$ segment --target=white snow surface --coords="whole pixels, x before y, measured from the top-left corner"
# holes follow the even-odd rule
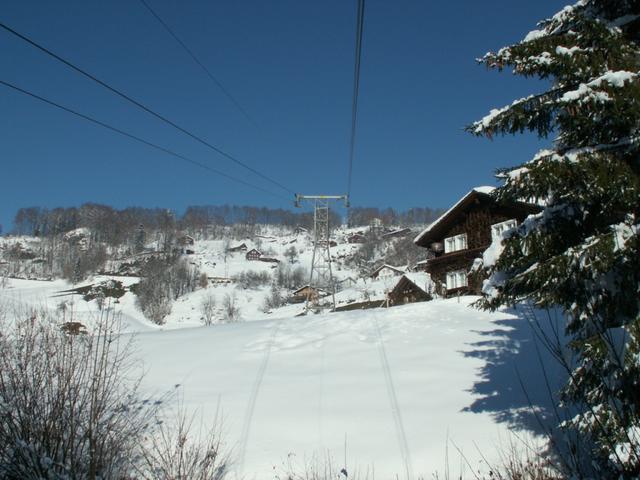
[[[338,462],[342,462],[345,436],[347,440],[348,464],[361,470],[371,466],[380,478],[406,477],[406,471],[425,478],[436,470],[443,472],[448,441],[458,446],[475,468],[487,470],[474,446],[474,441],[490,457],[509,434],[505,425],[496,424],[488,414],[466,411],[474,402],[472,390],[484,361],[464,355],[489,332],[496,328],[495,320],[514,318],[506,313],[490,314],[468,308],[469,298],[460,303],[455,300],[431,302],[401,307],[284,319],[279,321],[253,322],[215,327],[140,334],[138,340],[147,371],[146,384],[159,391],[170,390],[176,384],[181,384],[187,408],[200,409],[206,419],[212,419],[219,404],[224,413],[226,430],[236,435],[237,473],[248,478],[271,478],[274,469],[293,452],[299,460],[327,450]]]
[[[508,449],[512,427],[535,445],[543,440],[535,434],[537,423],[523,421],[529,405],[516,374],[516,366],[537,410],[548,400],[528,323],[513,311],[484,312],[469,306],[477,297],[433,301],[403,306],[297,317],[304,305],[288,305],[265,314],[260,306],[270,287],[245,290],[233,284],[210,285],[177,299],[164,326],[153,325],[138,309],[135,296],[129,292],[111,306],[122,316],[124,334],[135,336],[136,354],[145,373],[143,388],[152,397],[178,391],[171,404],[180,402],[207,425],[221,412],[225,443],[235,459],[232,478],[261,479],[285,478],[285,464],[293,461],[300,473],[311,458],[329,455],[340,469],[344,464],[345,439],[349,477],[357,470],[373,472],[379,478],[432,478],[433,473],[455,472],[455,477],[474,478],[472,471],[489,472],[486,460],[496,462],[501,449]],[[47,281],[9,279],[6,288],[0,289],[0,299],[58,312],[61,301],[67,302],[68,314],[91,330],[98,311],[95,301],[87,302],[78,296],[56,296],[74,286],[63,280]],[[246,261],[243,253],[228,255],[225,263],[221,241],[196,241],[194,255],[185,256],[211,277],[227,277],[248,270],[271,270],[268,263]],[[203,326],[199,306],[205,295],[214,294],[219,305],[224,294],[236,292],[242,320],[237,323]],[[370,299],[382,301],[401,276],[390,279],[362,281],[336,294],[338,305]],[[292,267],[309,264],[311,252],[307,235],[261,238],[261,247],[286,263],[283,252],[293,244],[301,254]],[[330,250],[338,257],[360,247],[344,243]],[[96,277],[86,283],[114,278],[129,286],[138,281],[135,277]],[[429,277],[423,273],[407,273],[412,281],[426,286]],[[344,265],[335,271],[340,279],[356,275]],[[478,187],[477,192],[490,193],[494,187]],[[259,245],[246,241],[250,248]]]

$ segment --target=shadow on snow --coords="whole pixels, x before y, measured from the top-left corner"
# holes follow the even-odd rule
[[[483,412],[490,413],[497,422],[505,423],[517,430],[527,430],[536,434],[546,435],[553,431],[562,419],[558,417],[555,407],[558,403],[558,392],[567,379],[567,373],[547,348],[543,339],[545,334],[551,339],[564,338],[562,334],[564,328],[562,316],[559,312],[535,311],[536,322],[532,325],[532,314],[525,314],[526,310],[518,305],[518,309],[504,309],[505,318],[493,322],[497,327],[490,331],[477,331],[484,339],[468,344],[471,349],[461,352],[466,356],[480,359],[485,362],[479,373],[479,379],[470,390],[477,398],[472,404],[462,410],[476,413]]]

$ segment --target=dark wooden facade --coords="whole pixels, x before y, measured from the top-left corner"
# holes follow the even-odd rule
[[[277,264],[280,263],[280,260],[276,258],[270,257],[261,256],[257,258],[257,260],[268,263],[273,263]]]
[[[308,300],[310,301],[314,301],[329,294],[320,289],[313,287],[308,286],[310,285],[305,285],[292,293],[289,302],[292,303],[300,303]]]
[[[490,194],[480,191],[472,190],[451,209],[418,236],[415,241],[416,245],[429,249],[432,256],[427,262],[421,262],[421,269],[429,273],[436,286],[436,293],[445,296],[464,294],[480,294],[484,277],[480,275],[467,275],[467,286],[450,289],[446,288],[446,273],[463,270],[468,273],[476,258],[482,258],[482,254],[492,242],[492,225],[514,219],[520,224],[529,214],[539,211],[538,207],[524,203],[518,203],[506,205],[498,204]],[[444,253],[444,239],[466,233],[467,244],[465,249]]]
[[[227,252],[232,252],[245,251],[245,253],[248,249],[247,245],[244,243],[240,244],[240,245],[228,248]]]
[[[247,252],[245,256],[247,260],[251,261],[255,261],[259,260],[262,256],[262,254],[259,250],[255,249],[252,249]]]
[[[410,235],[412,232],[412,230],[408,228],[399,228],[401,229],[392,230],[387,232],[382,235],[382,238],[387,239],[397,237],[402,237]]]
[[[363,234],[356,233],[349,235],[347,238],[348,243],[353,244],[362,244],[366,242],[366,238]]]
[[[406,276],[402,276],[394,288],[388,293],[389,303],[392,306],[432,300],[432,296]]]

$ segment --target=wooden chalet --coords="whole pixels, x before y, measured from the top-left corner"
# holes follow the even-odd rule
[[[431,279],[427,273],[421,272],[414,272],[404,274],[392,290],[387,295],[390,306],[400,305],[431,300],[433,287]]]
[[[520,202],[506,205],[497,203],[491,194],[493,187],[478,187],[468,193],[451,208],[414,239],[415,244],[429,250],[430,258],[424,262],[420,262],[416,267],[430,274],[437,292],[444,296],[463,294],[480,294],[484,278],[480,275],[468,275],[476,258],[481,258],[483,253],[492,244],[492,239],[501,235],[503,231],[513,228],[523,221],[528,215],[540,211],[538,206]]]
[[[254,248],[254,249],[249,250],[245,255],[246,260],[251,261],[259,261],[262,256],[262,252]]]
[[[348,277],[341,280],[336,281],[335,286],[336,284],[336,289],[337,291],[341,291],[347,288],[349,288],[353,287],[357,285],[357,279],[356,279],[352,277]]]
[[[400,228],[398,229],[390,230],[382,235],[382,239],[386,239],[398,237],[402,237],[410,235],[413,231],[409,228]]]
[[[328,293],[323,290],[309,285],[306,285],[292,292],[290,302],[293,303],[300,303],[306,301],[307,299],[312,300],[317,300],[317,299],[328,295]]]
[[[270,257],[261,256],[256,259],[259,261],[269,263],[274,263],[276,264],[280,263],[280,260],[276,258]]]
[[[371,278],[375,280],[396,277],[402,275],[407,270],[403,267],[398,267],[386,264],[383,264],[374,270],[370,275]]]
[[[189,246],[193,246],[195,242],[194,238],[192,236],[185,234],[180,234],[177,239],[177,243],[182,247]]]
[[[244,243],[241,244],[233,247],[228,248],[227,252],[233,253],[236,252],[242,251],[246,252],[248,249],[247,245]]]
[[[366,242],[366,237],[361,233],[353,233],[347,237],[347,242],[350,244],[362,244]]]

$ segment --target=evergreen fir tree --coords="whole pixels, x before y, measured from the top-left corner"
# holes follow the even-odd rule
[[[489,53],[478,61],[493,69],[512,68],[515,74],[551,80],[551,87],[543,93],[522,98],[501,109],[492,110],[485,118],[467,127],[471,133],[488,137],[532,131],[541,137],[555,136],[552,149],[544,150],[519,167],[498,172],[504,183],[496,192],[499,201],[527,200],[544,204],[544,210],[504,236],[502,253],[489,268],[489,279],[485,284],[485,307],[494,308],[528,299],[541,307],[561,306],[567,315],[567,330],[578,358],[562,396],[584,412],[569,422],[594,442],[593,456],[601,478],[637,478],[640,474],[640,78],[640,0],[582,0],[539,24],[539,29],[529,33],[521,42]]]

